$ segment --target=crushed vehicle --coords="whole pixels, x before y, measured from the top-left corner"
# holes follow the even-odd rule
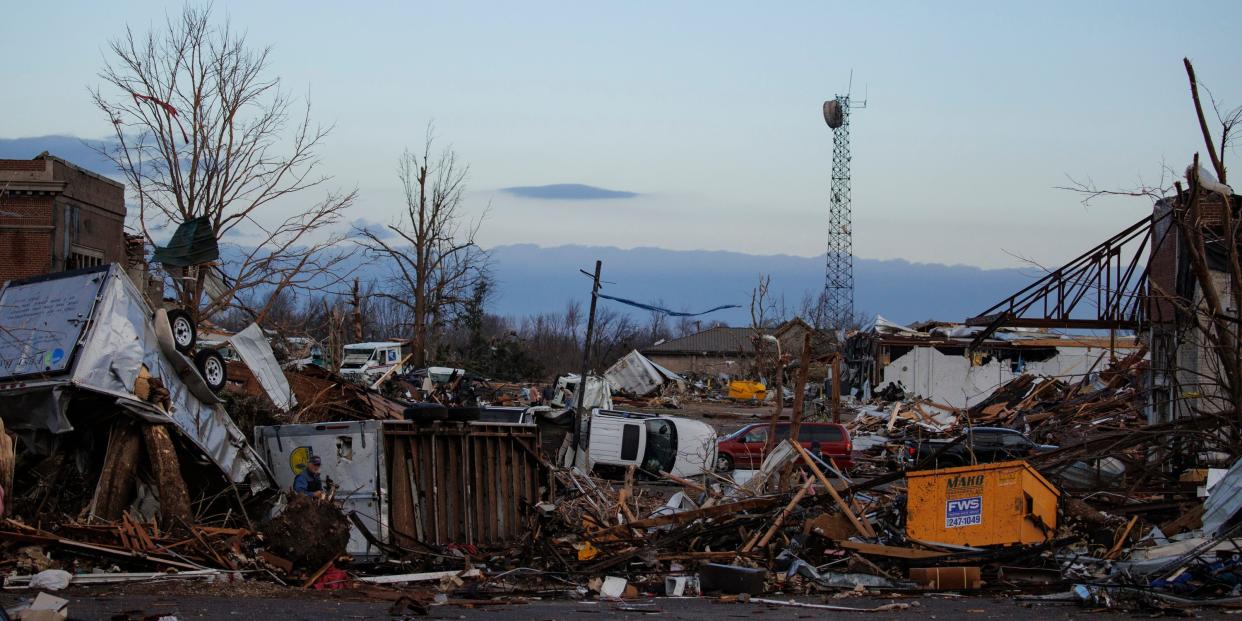
[[[753,469],[759,467],[766,456],[764,452],[768,438],[769,423],[755,423],[738,429],[719,440],[716,470],[729,473],[735,469]],[[798,439],[803,448],[809,450],[813,443],[818,443],[821,453],[826,457],[831,457],[837,467],[849,470],[854,466],[852,440],[848,429],[841,424],[821,422],[805,422],[800,425]],[[790,437],[790,422],[779,422],[776,427],[776,441],[782,442]]]
[[[635,466],[640,473],[649,478],[659,478],[664,472],[679,477],[698,476],[710,471],[716,460],[716,432],[712,427],[700,421],[679,417],[651,414],[594,409],[583,429],[584,437],[582,450],[567,455],[571,461],[567,466],[576,465],[582,470],[596,473],[609,478],[618,477],[628,466]]]
[[[942,468],[1023,459],[1056,450],[1057,446],[1036,443],[1017,430],[997,427],[974,427],[955,439],[907,440],[904,456],[909,463],[917,463],[924,458],[935,456],[928,466]]]

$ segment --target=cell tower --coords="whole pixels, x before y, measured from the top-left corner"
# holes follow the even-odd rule
[[[827,318],[836,330],[848,326],[853,317],[854,288],[852,246],[851,179],[851,155],[849,123],[851,108],[850,96],[846,94],[825,102],[823,108],[825,121],[833,131],[833,155],[831,172],[830,205],[825,290]],[[866,107],[864,101],[858,108]]]

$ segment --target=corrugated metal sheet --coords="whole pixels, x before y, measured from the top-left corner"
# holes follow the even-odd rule
[[[296,405],[296,398],[292,392],[288,381],[262,331],[257,324],[252,323],[245,329],[229,338],[229,340],[243,361],[253,374],[277,408],[286,412]]]
[[[683,380],[679,375],[649,360],[636,350],[634,350],[616,362],[604,373],[604,377],[615,390],[637,396],[645,396],[654,392],[670,382],[682,382]]]
[[[1232,525],[1242,508],[1242,459],[1238,459],[1229,469],[1221,480],[1209,490],[1209,495],[1204,504],[1204,514],[1202,519],[1204,534],[1209,537],[1217,536],[1227,527]]]

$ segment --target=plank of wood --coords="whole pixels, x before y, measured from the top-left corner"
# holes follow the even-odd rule
[[[328,562],[317,570],[301,584],[301,588],[305,589],[309,588],[318,580],[333,566],[335,559],[328,561]]]
[[[875,533],[869,524],[860,520],[854,513],[809,455],[801,446],[799,442],[795,442],[790,438],[790,443],[796,450],[818,480],[822,484],[846,517],[860,534],[867,537],[874,537]]]
[[[1108,552],[1104,555],[1103,559],[1113,559],[1120,554],[1122,548],[1138,519],[1139,515],[1133,515],[1130,519],[1122,532]]]
[[[663,471],[659,475],[663,478],[676,483],[700,493],[706,493],[713,498],[723,498],[723,494],[716,490],[710,489],[699,483]]]
[[[612,526],[588,533],[589,538],[624,535],[630,528],[638,528],[643,529],[674,524],[685,524],[699,519],[715,517],[752,510],[765,509],[777,506],[780,502],[780,497],[762,497],[742,500],[731,503],[639,520],[626,525]]]
[[[257,553],[261,559],[268,564],[280,570],[286,574],[291,574],[293,570],[293,563],[288,560],[271,553],[265,550],[261,550]]]
[[[890,433],[893,432],[895,423],[901,406],[900,402],[895,403],[888,419],[886,426],[886,431]]]
[[[903,559],[930,559],[947,557],[951,554],[918,549],[891,546],[846,540],[835,542],[838,547],[867,555]]]
[[[730,560],[739,556],[754,556],[754,553],[743,553],[735,551],[698,551],[692,552],[670,553],[657,555],[657,560],[662,561],[707,561]]]
[[[742,548],[741,552],[749,552],[756,547],[766,547],[767,545],[788,516],[813,487],[814,479],[807,477],[806,482],[793,497],[776,518],[768,530],[763,534],[761,538],[753,538]],[[755,536],[758,537],[758,531]]]

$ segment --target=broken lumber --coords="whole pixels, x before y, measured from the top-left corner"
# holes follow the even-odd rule
[[[799,443],[790,439],[789,442],[795,449],[817,478],[827,489],[827,491],[834,501],[862,536],[874,537],[875,533],[868,524],[859,519],[831,484],[826,477]]]
[[[906,548],[846,540],[836,542],[837,547],[858,552],[867,555],[901,559],[930,559],[951,556],[949,553],[937,552],[912,548]]]
[[[644,529],[673,524],[683,524],[704,518],[710,518],[753,510],[766,509],[776,506],[780,501],[779,497],[763,497],[741,500],[736,502],[666,515],[643,519],[624,525],[612,526],[587,533],[588,538],[597,538],[605,536],[617,536],[624,535],[629,529],[634,528]]]
[[[767,545],[788,516],[797,506],[806,495],[813,487],[814,480],[808,476],[804,484],[776,518],[770,528],[757,541],[754,537],[741,549],[743,553],[752,551],[756,546],[763,547]]]

